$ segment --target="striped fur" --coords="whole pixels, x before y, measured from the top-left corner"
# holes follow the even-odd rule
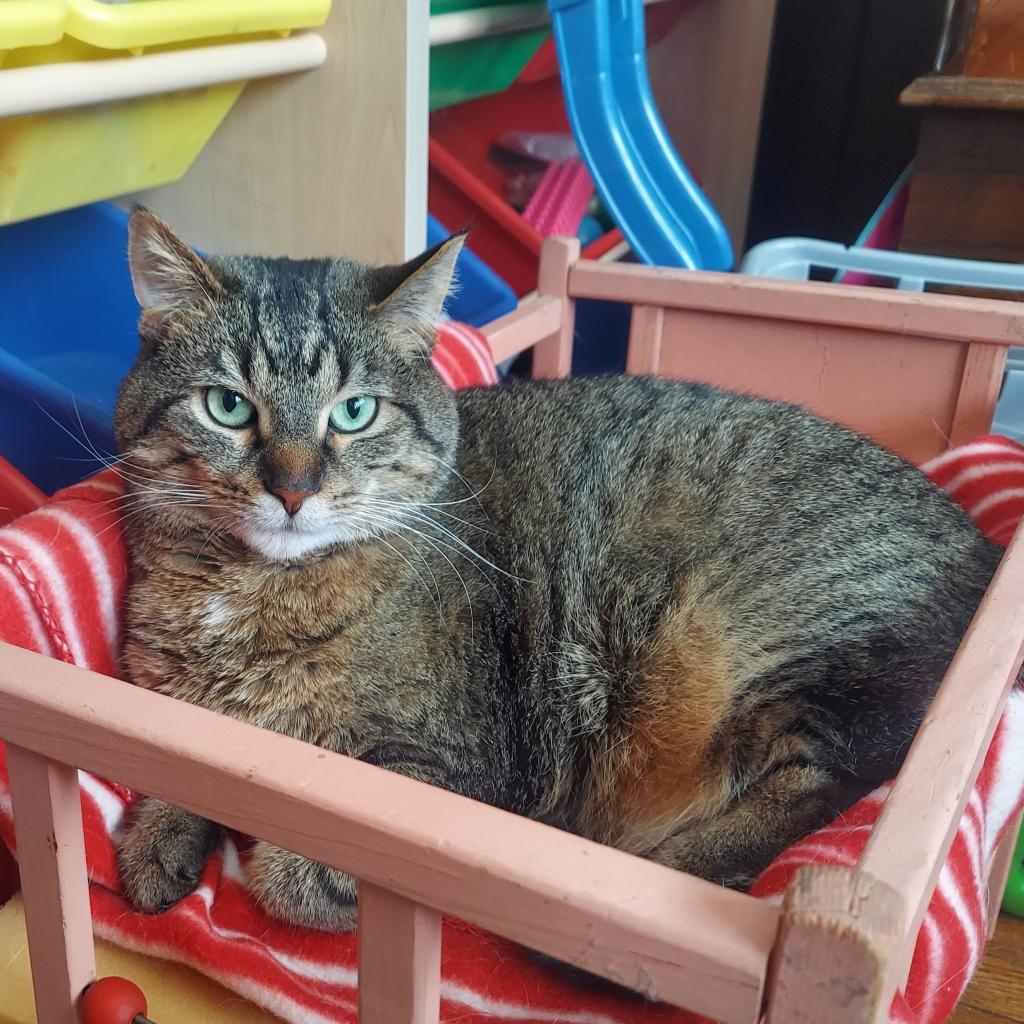
[[[998,561],[999,551],[923,474],[865,439],[796,408],[692,384],[634,377],[530,383],[450,393],[425,357],[462,239],[454,239],[397,268],[324,260],[200,259],[160,221],[140,212],[131,223],[131,259],[142,315],[142,349],[117,398],[116,424],[129,494],[125,528],[133,561],[122,659],[132,682],[544,821],[730,886],[746,887],[779,852],[892,775]],[[164,910],[192,890],[221,831],[187,813],[146,800],[134,807],[118,850],[123,880],[135,906]],[[344,931],[355,925],[355,880],[262,844],[249,862],[249,887],[269,913],[294,923]],[[335,425],[349,400],[377,411],[356,431]],[[236,424],[218,419],[209,402],[227,389],[244,415]]]
[[[354,1024],[356,1017],[356,938],[301,931],[267,918],[246,891],[245,855],[233,838],[208,863],[199,889],[160,918],[134,913],[122,898],[112,844],[131,794],[118,786],[82,773],[82,796],[94,918],[98,933],[122,947],[189,964],[224,983],[230,991],[276,1013],[291,1024]],[[940,1024],[948,1017],[975,970],[984,943],[986,895],[982,868],[1020,803],[1024,782],[1024,695],[1014,694],[976,785],[925,918],[905,991],[892,1005],[891,1024]],[[60,529],[52,516],[29,515],[17,527],[53,556],[66,585],[61,592],[19,541],[12,544],[0,529],[0,562],[17,567],[17,574],[0,571],[0,639],[52,655],[73,622],[78,636],[105,636],[112,626],[102,618],[97,595],[109,587],[120,610],[125,586],[126,551],[110,499],[122,489],[115,475],[107,472],[58,496],[52,504],[74,518],[102,549],[102,560],[89,560],[77,536]],[[562,1021],[579,1024],[693,1024],[690,1014],[569,988],[524,959],[519,949],[461,923],[447,920],[444,938],[443,1018],[470,1024]],[[998,511],[997,519],[1018,522],[1024,510],[1024,449],[1010,440],[990,438],[955,450],[929,471],[949,487],[965,472],[979,485],[963,492],[959,483],[949,491],[956,500]],[[786,851],[754,885],[757,896],[778,901],[789,877],[803,863],[850,864],[867,839],[888,787],[884,785],[826,828]],[[9,793],[0,749],[0,838],[14,848]],[[86,667],[109,673],[118,671],[105,642],[88,647]],[[1005,544],[1011,531],[1008,526],[992,538]],[[8,494],[0,482],[0,505]]]

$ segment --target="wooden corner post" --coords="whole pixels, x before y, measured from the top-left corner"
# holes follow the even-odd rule
[[[82,992],[95,978],[95,964],[79,784],[76,770],[9,743],[6,751],[37,1018],[40,1024],[78,1024],[77,1001]]]
[[[386,889],[364,882],[359,882],[358,985],[359,1024],[438,1024],[440,1017],[441,939],[442,918],[438,911],[416,903]]]
[[[556,378],[569,376],[571,372],[574,329],[574,301],[569,292],[569,272],[580,256],[580,244],[578,239],[548,238],[543,244],[539,269],[538,296],[559,299],[562,304],[559,328],[553,335],[536,345],[533,355],[533,378]]]
[[[891,966],[905,933],[903,900],[896,891],[867,875],[846,867],[819,865],[802,868],[793,878],[786,893],[779,935],[770,966],[766,1008],[767,1024],[882,1024],[886,1021],[895,986]]]

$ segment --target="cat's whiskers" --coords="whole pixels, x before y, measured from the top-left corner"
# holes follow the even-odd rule
[[[119,455],[104,451],[91,438],[84,424],[76,400],[71,401],[82,437],[76,434],[41,405],[39,409],[89,456],[85,459],[76,460],[72,457],[69,461],[97,462],[104,468],[113,470],[135,489],[151,488],[161,467],[138,462],[138,458],[145,450],[136,448]],[[172,487],[165,488],[165,493],[202,497],[202,492],[193,485],[182,481],[173,483]]]
[[[120,507],[125,508],[145,503],[152,506],[167,499],[180,499],[201,504],[209,502],[206,496],[199,490],[156,486],[137,487],[114,500],[120,501]]]
[[[194,559],[193,567],[198,564],[199,560],[213,539],[218,539],[228,531],[230,520],[230,514],[225,514],[213,520],[213,523]]]
[[[475,500],[483,513],[490,520],[490,516],[480,500],[480,496],[493,480],[496,473],[496,460],[492,462],[491,474],[486,483],[476,491],[468,480],[453,466],[431,452],[424,452],[424,454],[438,462],[443,468],[460,480],[470,493],[468,497],[460,500],[463,502]],[[456,504],[462,502],[452,502],[449,504]]]
[[[462,557],[479,572],[487,582],[499,603],[507,611],[507,599],[488,574],[483,566],[471,558],[470,554],[475,555],[482,562],[511,579],[522,582],[528,582],[511,575],[489,561],[463,542],[455,535],[424,515],[417,515],[420,506],[391,503],[394,507],[392,513],[401,516],[410,515],[414,522],[433,527],[457,541],[457,546],[435,537],[429,536],[403,522],[402,528],[419,537],[451,564],[451,560],[444,555],[442,548]],[[461,574],[456,570],[461,582]]]
[[[463,576],[456,565],[432,539],[420,534],[421,538],[441,556],[448,563],[458,579],[465,593],[467,609],[470,617],[470,642],[473,643],[475,639],[475,616],[472,597],[468,586]],[[402,525],[400,529],[410,529],[409,527]],[[416,533],[419,531],[410,531]]]
[[[101,455],[91,455],[87,457],[65,456],[54,456],[61,461],[68,462],[94,463],[98,461],[108,468],[115,468],[117,464],[127,462],[133,457],[140,454],[140,450],[137,449],[130,452],[119,455],[115,455],[111,453],[105,453]]]
[[[50,418],[59,426],[94,459],[109,469],[113,469],[128,480],[137,480],[144,483],[149,481],[151,472],[159,471],[161,467],[151,465],[147,462],[136,462],[140,455],[148,454],[147,449],[135,448],[118,455],[100,448],[88,433],[83,420],[76,400],[71,398],[78,425],[82,435],[81,440],[51,416]]]
[[[153,510],[153,503],[131,508],[128,512],[119,512],[117,518],[97,533],[98,538],[114,527],[123,527],[128,521]],[[178,500],[174,501],[161,503],[161,508],[173,507],[178,508],[192,508],[201,509],[206,507],[205,505],[189,501]]]
[[[399,520],[394,520],[391,524],[393,533],[395,529],[409,532],[417,536],[430,548],[447,562],[458,579],[464,590],[467,602],[467,608],[470,614],[470,629],[471,641],[475,634],[475,618],[472,597],[468,586],[463,576],[455,564],[442,549],[443,542],[429,536]],[[493,588],[497,591],[492,582],[483,574]],[[450,545],[443,545],[451,550]]]
[[[440,553],[442,547],[466,559],[490,582],[489,578],[483,568],[475,563],[458,547],[437,538],[425,534],[409,525],[404,520],[407,515],[415,522],[422,522],[418,518],[412,515],[411,507],[403,510],[394,510],[398,518],[395,521],[399,528],[407,531],[419,537]]]
[[[475,498],[479,505],[479,497],[495,478],[495,474],[498,470],[497,460],[490,465],[490,475],[487,480],[479,490],[473,490],[473,485],[450,463],[446,462],[432,452],[423,452],[424,455],[433,460],[460,480],[471,493],[467,501],[471,501]],[[488,512],[480,503],[480,510],[485,516]]]
[[[464,519],[428,503],[406,502],[397,502],[379,498],[367,499],[381,507],[385,507],[390,511],[418,510],[421,508],[430,507],[440,514],[468,528],[496,537],[496,533],[468,520]]]
[[[102,453],[92,441],[85,429],[79,413],[78,419],[84,438],[79,437],[39,403],[37,403],[40,410],[62,431],[93,459],[105,468],[114,469],[128,480],[132,480],[132,474],[125,471],[122,466],[127,463],[129,456],[120,457]],[[76,415],[78,413],[77,404],[75,404]],[[142,467],[132,467],[137,469]]]
[[[382,533],[374,533],[374,538],[388,548],[405,563],[421,582],[437,611],[439,619],[443,619],[440,601],[440,589],[435,575],[428,562],[416,548],[414,544],[394,529],[395,523],[366,513],[366,510],[360,509],[358,517],[361,522],[383,530],[386,535],[402,541],[407,544],[411,552],[417,556],[423,564],[429,574],[434,585],[435,594],[431,592],[425,580],[413,563],[388,541]]]
[[[416,506],[410,506],[403,512],[415,521],[436,530],[444,536],[448,538],[465,553],[464,557],[476,559],[483,565],[516,582],[523,583],[529,583],[530,581],[506,571],[488,559],[442,524],[438,523]],[[452,550],[452,545],[439,540],[447,547]]]

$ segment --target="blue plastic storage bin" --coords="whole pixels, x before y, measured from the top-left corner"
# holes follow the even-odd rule
[[[101,203],[0,228],[0,433],[0,453],[47,493],[78,480],[99,468],[99,460],[90,460],[90,445],[106,455],[113,452],[112,418],[117,386],[132,363],[138,344],[136,329],[138,311],[127,268],[126,214],[112,206]]]
[[[457,276],[458,286],[446,305],[446,314],[455,320],[479,327],[515,309],[517,305],[517,298],[511,287],[466,246],[462,249],[457,265]],[[427,239],[428,247],[438,244],[450,236],[451,232],[434,217],[428,215]]]
[[[0,228],[0,454],[47,493],[75,482],[99,468],[101,460],[89,457],[91,448],[107,456],[114,451],[112,421],[117,388],[136,355],[138,307],[131,286],[127,262],[127,213],[111,204],[97,204]],[[449,305],[449,314],[477,326],[514,309],[517,299],[509,287],[471,252],[464,251],[459,262],[462,288]],[[428,230],[432,243],[448,236],[444,228],[432,219]]]

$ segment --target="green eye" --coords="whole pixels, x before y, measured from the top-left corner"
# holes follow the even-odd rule
[[[256,411],[252,402],[237,392],[218,386],[207,388],[205,401],[207,410],[215,422],[230,428],[239,429],[249,425],[256,419]]]
[[[342,401],[333,408],[330,415],[330,424],[337,431],[347,433],[359,432],[367,428],[375,419],[378,411],[379,403],[377,398],[370,396],[356,396]]]

